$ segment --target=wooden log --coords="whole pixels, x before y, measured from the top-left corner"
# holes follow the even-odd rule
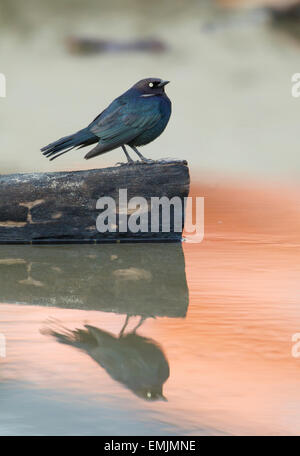
[[[140,163],[130,166],[119,166],[108,168],[83,171],[21,174],[5,175],[0,176],[0,244],[86,243],[155,241],[162,242],[177,242],[181,240],[182,232],[176,231],[173,216],[171,220],[170,232],[163,232],[161,216],[159,222],[159,232],[152,232],[151,227],[150,201],[152,197],[179,197],[182,202],[189,192],[189,170],[185,161],[167,161],[148,164]],[[148,204],[148,219],[147,232],[132,232],[130,228],[124,232],[120,229],[121,224],[118,203],[120,189],[127,189],[127,198],[142,197],[146,199]],[[117,214],[115,232],[100,233],[96,226],[96,219],[102,211],[96,208],[97,200],[102,197],[111,197],[116,202]],[[182,204],[182,220],[184,220],[184,205]],[[126,216],[127,222],[131,215],[128,211]]]
[[[89,245],[49,246],[0,246],[0,301],[6,303],[45,306],[68,309],[96,310],[134,316],[150,317],[163,316],[176,318],[185,317],[188,305],[188,291],[185,273],[185,262],[181,244],[141,244],[133,246],[126,244],[119,245],[113,244],[94,246]]]

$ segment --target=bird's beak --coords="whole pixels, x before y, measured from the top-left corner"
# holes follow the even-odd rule
[[[170,83],[170,81],[161,81],[158,86],[159,87],[163,87]]]

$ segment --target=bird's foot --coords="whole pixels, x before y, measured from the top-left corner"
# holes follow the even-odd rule
[[[136,162],[132,160],[133,161],[123,162],[118,162],[114,165],[117,166],[128,166],[136,164]]]
[[[164,158],[156,160],[150,159],[144,157],[143,159],[135,161],[134,160],[126,162],[118,162],[114,165],[117,166],[129,166],[133,165],[152,164],[165,164],[177,162],[180,163],[185,162],[185,160],[179,159],[168,158]]]
[[[141,159],[141,160],[125,162],[118,162],[117,161],[116,166],[121,166],[136,165],[151,164],[156,163],[156,161],[151,159]]]

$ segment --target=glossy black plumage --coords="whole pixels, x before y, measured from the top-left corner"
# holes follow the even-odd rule
[[[138,146],[146,145],[158,137],[164,130],[169,120],[171,113],[171,102],[165,93],[164,87],[169,82],[156,78],[148,78],[138,82],[126,92],[115,100],[85,128],[72,135],[64,137],[56,141],[41,149],[44,155],[48,157],[52,160],[69,151],[77,147],[81,148],[95,143],[99,143],[84,157],[88,159],[102,154],[122,146],[129,163],[133,161],[124,146],[129,145],[139,156],[144,161],[149,161],[135,148]]]

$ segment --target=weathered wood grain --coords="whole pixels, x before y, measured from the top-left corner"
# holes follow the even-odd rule
[[[162,241],[167,242],[180,241],[182,233],[175,231],[172,225],[169,233],[162,232],[161,225],[158,233],[151,232],[150,219],[148,232],[141,232],[133,233],[129,231],[124,233],[118,231],[110,233],[99,233],[96,228],[96,219],[100,212],[96,207],[96,202],[100,197],[109,196],[118,201],[119,189],[128,189],[128,199],[136,196],[145,197],[149,202],[151,197],[168,197],[179,196],[181,200],[189,194],[189,170],[185,161],[172,161],[147,164],[139,164],[83,171],[46,173],[40,173],[5,175],[0,176],[0,244],[17,243],[97,243],[122,241],[126,242],[149,241]]]

